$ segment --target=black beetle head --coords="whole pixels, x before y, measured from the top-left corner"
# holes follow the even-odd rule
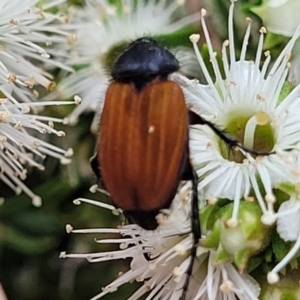
[[[173,54],[162,46],[156,41],[150,38],[141,38],[128,45],[124,52],[118,57],[113,67],[112,76],[115,81],[126,82],[132,82],[139,91],[149,82],[156,78],[165,78],[170,74],[179,70],[179,63]]]

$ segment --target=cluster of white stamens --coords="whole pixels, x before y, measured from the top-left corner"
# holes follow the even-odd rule
[[[233,28],[233,18],[234,0],[230,8],[228,26],[229,38],[222,45],[222,56],[224,76],[219,66],[216,52],[213,48],[205,19],[206,11],[201,10],[201,22],[214,75],[213,79],[198,48],[200,35],[195,34],[190,37],[198,61],[207,84],[202,86],[196,79],[191,81],[179,75],[174,75],[173,79],[180,83],[184,91],[188,107],[208,120],[225,129],[232,119],[242,116],[245,120],[243,137],[241,144],[250,149],[255,147],[257,129],[261,126],[270,127],[273,141],[271,155],[252,155],[244,149],[237,149],[244,155],[242,161],[230,160],[221,153],[220,145],[213,132],[203,126],[195,126],[190,129],[190,145],[192,161],[200,180],[198,187],[202,205],[213,205],[222,197],[233,201],[232,212],[222,225],[229,234],[235,231],[231,240],[238,246],[240,235],[239,229],[243,224],[239,215],[242,202],[245,198],[246,205],[258,203],[259,216],[258,223],[268,230],[277,222],[278,227],[283,217],[300,210],[298,203],[289,210],[275,212],[276,199],[274,190],[287,180],[299,193],[300,171],[300,159],[299,155],[300,135],[299,114],[300,116],[299,96],[300,86],[296,87],[282,102],[278,100],[290,66],[289,60],[292,48],[300,33],[299,28],[273,65],[270,68],[271,56],[269,50],[263,53],[264,37],[267,31],[263,26],[259,31],[260,35],[255,57],[253,61],[246,60],[247,48],[250,36],[252,19],[247,18],[247,26],[239,59],[236,58]],[[118,243],[120,249],[116,251],[87,254],[70,254],[62,253],[61,257],[83,257],[92,262],[132,258],[131,270],[123,274],[103,290],[94,300],[114,291],[124,283],[136,280],[142,281],[147,278],[148,282],[135,292],[130,299],[137,299],[149,291],[148,299],[178,299],[181,295],[181,290],[190,259],[189,255],[193,242],[190,227],[189,213],[190,189],[182,188],[177,195],[170,210],[164,210],[158,215],[159,227],[155,232],[146,231],[133,224],[121,226],[117,229],[75,229],[69,224],[66,229],[68,233],[117,233],[121,238],[96,240],[99,244]],[[246,274],[240,274],[232,263],[226,262],[215,263],[217,249],[208,249],[203,247],[206,236],[202,235],[203,243],[197,246],[197,256],[191,279],[191,289],[187,291],[190,298],[201,299],[259,299],[259,287],[253,278]],[[279,279],[278,273],[287,265],[300,249],[300,232],[296,232],[290,240],[295,241],[294,246],[281,262],[276,265],[267,277],[268,283],[276,283]],[[84,202],[115,211],[113,206],[86,199],[78,199],[73,202],[77,205]],[[201,282],[193,282],[194,278],[202,278]],[[247,237],[243,236],[241,240],[247,244]],[[101,189],[94,185],[93,192]],[[286,240],[278,228],[279,235]],[[239,270],[245,270],[244,264]],[[258,244],[263,241],[254,240]],[[262,65],[262,55],[265,59]]]
[[[274,154],[267,156],[259,156],[255,158],[244,150],[240,149],[246,158],[241,162],[228,161],[219,154],[219,145],[215,140],[215,136],[206,129],[197,127],[191,130],[191,150],[194,166],[200,166],[197,171],[200,181],[199,190],[204,191],[206,199],[227,198],[234,200],[232,216],[226,223],[228,227],[235,227],[240,223],[238,214],[241,199],[249,197],[250,190],[254,190],[254,195],[262,210],[261,222],[269,227],[276,223],[278,216],[274,207],[276,200],[273,190],[288,179],[294,184],[296,189],[299,176],[298,167],[293,163],[299,156],[300,128],[298,121],[300,110],[298,97],[300,86],[296,86],[294,90],[280,103],[279,96],[289,71],[292,47],[300,34],[300,27],[298,27],[293,36],[268,72],[271,59],[269,50],[264,52],[265,60],[260,69],[266,30],[265,26],[259,29],[260,36],[254,61],[246,61],[247,46],[249,41],[252,20],[247,18],[248,24],[244,38],[239,61],[236,58],[233,28],[233,1],[229,11],[229,20],[228,25],[229,39],[224,42],[222,48],[222,57],[225,79],[223,79],[210,38],[205,20],[206,11],[202,10],[201,22],[216,82],[214,82],[198,49],[200,35],[194,34],[189,38],[193,44],[196,56],[209,88],[209,93],[199,84],[190,82],[179,76],[175,78],[184,88],[187,100],[191,108],[203,115],[210,116],[214,123],[225,129],[230,119],[243,115],[248,117],[244,130],[243,145],[249,149],[253,149],[256,136],[255,132],[258,127],[267,125],[272,127],[274,144],[271,150]],[[293,248],[283,260],[273,269],[268,278],[271,283],[276,281],[272,276],[284,267],[293,258],[300,246],[300,236]],[[209,140],[210,148],[203,147],[204,141]],[[265,195],[259,186],[261,181]],[[211,151],[210,156],[206,151]]]
[[[56,53],[55,46],[58,41],[64,40],[69,34],[59,29],[62,20],[59,16],[46,11],[64,2],[64,0],[53,1],[43,4],[43,8],[36,8],[37,0],[16,1],[2,0],[0,7],[0,35],[1,39],[0,52],[0,131],[1,141],[0,164],[0,179],[14,191],[18,194],[23,191],[32,199],[33,204],[38,206],[42,203],[40,197],[36,195],[22,183],[27,174],[26,165],[43,170],[44,166],[39,162],[49,155],[58,159],[64,164],[69,163],[72,150],[64,150],[38,138],[38,134],[54,134],[60,137],[66,136],[64,131],[54,129],[54,123],[64,123],[62,119],[58,118],[36,115],[46,106],[75,104],[71,101],[36,102],[39,95],[38,88],[45,87],[44,92],[53,90],[55,83],[44,67],[50,65],[71,71],[71,69],[53,58]],[[37,136],[32,136],[35,131]]]

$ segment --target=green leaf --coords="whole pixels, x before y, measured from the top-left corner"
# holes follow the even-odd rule
[[[191,34],[193,34],[199,32],[199,26],[191,25],[190,25],[168,34],[154,35],[153,38],[166,47],[172,49],[170,48],[175,48],[181,46],[192,48],[192,44],[189,38]]]
[[[244,272],[245,268],[246,269],[249,258],[251,255],[250,249],[246,248],[239,251],[234,255],[234,262],[240,272]]]
[[[217,216],[217,212],[218,212],[220,208],[216,205],[208,205],[201,209],[200,215],[201,225],[202,230],[205,232],[213,229],[214,224]]]
[[[33,208],[32,211],[25,210],[21,214],[16,214],[10,217],[9,222],[10,226],[17,228],[19,228],[22,232],[26,232],[27,234],[38,235],[43,235],[55,233],[62,229],[60,224],[58,220],[58,216],[50,214],[39,208]]]
[[[278,104],[282,102],[291,92],[294,89],[295,85],[294,87],[293,83],[286,81],[283,86],[280,92],[279,98],[278,100]]]
[[[267,49],[272,49],[284,43],[285,42],[285,38],[280,35],[270,32],[269,31],[265,38],[264,44],[264,48]]]
[[[272,243],[273,253],[275,254],[276,260],[277,261],[281,261],[285,256],[287,254],[291,247],[291,243],[289,242],[284,242],[279,236],[277,232],[274,232],[273,236],[272,237]]]
[[[48,237],[34,237],[27,235],[23,234],[16,230],[11,227],[6,226],[2,224],[0,227],[0,245],[8,247],[18,252],[29,255],[36,255],[44,252],[54,247],[55,242],[55,238],[47,236]]]
[[[50,203],[57,200],[58,198],[63,199],[72,192],[73,188],[71,185],[61,180],[57,180],[57,178],[55,178],[46,182],[38,187],[35,191],[35,193],[42,196],[44,203]],[[31,203],[28,199],[28,195],[22,194],[8,198],[0,208],[0,219],[9,216],[14,215],[26,209],[30,208],[34,208]]]
[[[212,248],[217,248],[219,244],[220,240],[220,229],[219,222],[222,222],[219,220],[217,220],[214,225],[213,229],[211,232],[202,243],[205,246],[203,247]]]
[[[256,269],[257,267],[263,263],[263,259],[261,253],[260,255],[254,256],[249,259],[247,266],[247,272],[249,273]]]
[[[228,261],[232,260],[232,255],[231,255],[224,250],[220,244],[219,247],[218,247],[214,261],[215,264],[223,263]]]

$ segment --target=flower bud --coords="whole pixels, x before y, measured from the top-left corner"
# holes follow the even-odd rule
[[[217,254],[215,260],[216,264],[222,262],[232,259],[241,273],[247,266],[248,259],[264,249],[268,241],[270,227],[265,226],[261,221],[262,212],[258,204],[255,202],[250,203],[243,201],[239,205],[238,220],[232,219],[233,203],[228,204],[219,210],[217,218],[215,221],[212,229],[203,243],[204,246],[217,248]],[[213,214],[206,214],[213,218]],[[205,221],[208,223],[211,221],[207,220]]]

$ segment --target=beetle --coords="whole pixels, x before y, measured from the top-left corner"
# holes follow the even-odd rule
[[[181,180],[188,180],[192,181],[191,221],[193,240],[190,263],[187,270],[181,299],[185,299],[196,253],[196,246],[201,238],[197,186],[198,180],[197,175],[189,160],[189,141],[188,124],[200,124],[208,126],[231,147],[239,147],[247,151],[238,141],[212,123],[199,116],[187,110],[182,89],[176,82],[169,80],[169,74],[179,71],[179,63],[173,54],[152,38],[143,37],[131,43],[117,59],[112,68],[112,81],[107,90],[100,122],[98,139],[95,156],[91,160],[92,168],[100,181],[110,194],[113,204],[117,207],[122,209],[127,219],[147,230],[155,230],[158,225],[156,217],[161,209],[169,208],[175,195]]]
[[[197,176],[191,165],[189,158],[188,112],[181,87],[176,83],[167,79],[170,74],[179,70],[179,63],[173,54],[152,38],[140,38],[130,44],[114,63],[112,70],[112,81],[107,90],[99,128],[99,135],[95,155],[91,160],[92,168],[100,181],[110,194],[113,204],[117,207],[123,209],[125,216],[130,222],[135,223],[147,230],[155,230],[158,225],[156,217],[161,209],[169,208],[175,195],[181,180],[192,180],[192,209],[191,214],[193,238],[192,257],[183,289],[182,299],[184,300],[188,285],[188,279],[192,271],[193,263],[196,253],[196,245],[201,237],[198,202],[197,183]]]

